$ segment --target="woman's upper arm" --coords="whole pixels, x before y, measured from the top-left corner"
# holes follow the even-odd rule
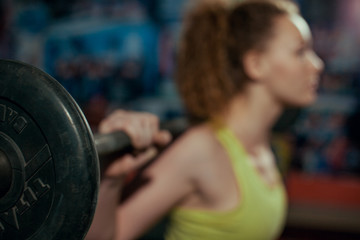
[[[154,224],[182,199],[194,190],[194,186],[191,180],[192,171],[188,171],[191,161],[189,152],[191,149],[184,154],[184,151],[178,151],[184,148],[179,144],[173,146],[155,161],[144,173],[148,181],[145,186],[132,195],[127,201],[118,207],[117,211],[116,222],[115,239],[134,239],[140,236],[150,227]]]

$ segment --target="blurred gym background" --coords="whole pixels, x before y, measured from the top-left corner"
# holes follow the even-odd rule
[[[115,108],[120,108],[154,112],[164,121],[183,116],[184,112],[173,82],[174,60],[183,13],[189,0],[0,0],[0,58],[20,60],[39,67],[59,81],[71,94],[83,110],[94,132],[100,120]],[[290,204],[288,220],[282,239],[360,239],[360,43],[360,0],[297,0],[303,15],[312,28],[315,50],[327,65],[322,76],[318,101],[309,108],[291,112],[280,121],[278,128],[274,130],[273,146],[278,158],[278,163],[288,189]],[[151,231],[143,239],[160,239],[161,226]]]

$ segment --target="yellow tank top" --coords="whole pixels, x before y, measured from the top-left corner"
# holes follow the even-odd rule
[[[278,238],[282,231],[287,209],[287,200],[284,187],[281,182],[276,186],[270,187],[264,182],[247,158],[246,152],[234,134],[228,128],[221,128],[215,131],[216,136],[227,152],[231,161],[234,172],[236,176],[241,195],[240,201],[236,207],[229,211],[222,212],[206,210],[200,210],[184,208],[177,208],[172,211],[170,215],[170,224],[164,239],[171,240],[258,240],[274,239]]]

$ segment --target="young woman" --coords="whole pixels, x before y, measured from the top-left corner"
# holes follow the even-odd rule
[[[281,234],[287,210],[286,194],[277,170],[269,144],[269,138],[273,125],[286,106],[304,107],[314,102],[320,73],[324,65],[313,51],[310,30],[294,3],[286,0],[263,0],[221,1],[210,0],[198,2],[187,15],[178,53],[177,84],[186,109],[191,119],[197,122],[159,157],[156,162],[146,169],[145,174],[149,181],[147,185],[137,192],[123,204],[118,204],[123,178],[126,172],[154,155],[155,151],[151,148],[137,159],[127,156],[117,161],[108,168],[101,184],[98,207],[93,224],[88,235],[88,239],[136,239],[164,215],[169,214],[171,221],[165,239],[227,239],[275,239]],[[128,132],[137,146],[142,147],[150,145],[154,142],[165,144],[170,140],[168,133],[159,131],[157,121],[153,116],[121,111],[113,114],[101,124],[101,131],[105,132],[122,129]]]

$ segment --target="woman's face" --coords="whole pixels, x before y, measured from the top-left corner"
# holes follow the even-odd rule
[[[323,62],[315,53],[312,48],[312,42],[310,30],[304,19],[298,15],[292,15],[290,16],[282,16],[275,20],[274,31],[273,35],[266,45],[266,49],[261,55],[262,62],[265,70],[262,81],[275,99],[285,106],[292,106],[301,107],[309,105],[315,101],[317,94],[317,89],[319,81],[319,75],[323,69]]]

